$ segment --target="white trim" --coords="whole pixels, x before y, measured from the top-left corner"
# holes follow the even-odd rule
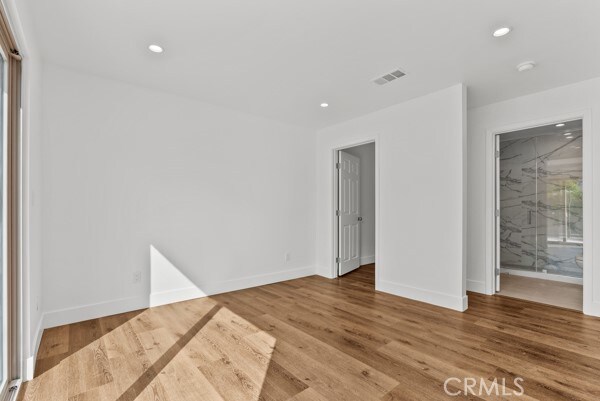
[[[143,309],[148,307],[148,301],[139,297],[130,297],[115,300],[102,302],[74,307],[45,312],[43,316],[43,325],[44,329],[50,328],[63,325],[112,315],[129,311]]]
[[[379,195],[379,178],[380,164],[379,135],[369,135],[361,140],[348,141],[344,139],[341,143],[331,148],[331,164],[330,177],[334,177],[331,182],[332,202],[330,209],[330,220],[332,236],[331,251],[332,257],[328,275],[324,274],[326,270],[321,268],[317,269],[317,273],[325,277],[333,278],[338,277],[337,264],[336,262],[338,233],[337,226],[337,217],[335,213],[338,201],[338,181],[336,165],[338,161],[338,151],[346,149],[371,143],[375,143],[375,246],[375,253],[373,262],[377,266],[375,270],[375,286],[378,290],[379,277],[381,277],[381,272],[383,268],[378,260],[379,252],[380,234]]]
[[[371,255],[369,256],[361,256],[360,259],[360,263],[361,267],[363,265],[371,264],[375,263],[375,255]]]
[[[495,223],[494,211],[495,207],[494,187],[496,178],[495,163],[495,150],[494,141],[495,135],[524,129],[548,125],[560,122],[583,119],[583,213],[585,217],[583,226],[584,236],[583,275],[583,313],[589,315],[600,316],[600,302],[594,302],[600,294],[593,295],[593,273],[594,269],[593,258],[593,196],[593,163],[594,159],[593,146],[593,133],[591,125],[591,110],[586,110],[530,121],[516,123],[486,130],[486,191],[485,220],[486,228],[485,293],[489,295],[494,294],[494,279],[495,237],[494,233]]]
[[[149,307],[154,307],[173,303],[185,301],[193,299],[200,298],[207,296],[208,295],[197,287],[191,286],[192,287],[182,288],[166,291],[150,293],[149,298]]]
[[[401,284],[383,280],[380,280],[378,291],[382,291],[390,294],[407,298],[463,312],[467,309],[468,302],[468,298],[466,295],[461,297],[419,288],[408,286]]]
[[[315,267],[305,267],[296,269],[286,270],[265,274],[236,279],[228,280],[201,286],[204,290],[201,290],[197,287],[190,287],[155,293],[150,294],[149,301],[151,307],[194,299],[217,294],[245,289],[299,278],[314,275],[315,271]]]
[[[313,266],[300,268],[218,282],[199,286],[206,290],[201,291],[196,287],[190,287],[150,294],[145,297],[133,297],[57,310],[44,313],[42,327],[47,328],[63,325],[140,309],[188,300],[217,294],[245,289],[308,276],[316,274]]]
[[[501,273],[517,276],[547,280],[567,283],[583,285],[583,278],[572,277],[561,275],[530,271],[507,268],[501,268]]]
[[[467,291],[485,294],[486,292],[486,288],[485,281],[471,280],[467,280]]]
[[[38,321],[35,333],[35,343],[33,349],[32,355],[27,358],[25,362],[25,375],[24,380],[27,381],[32,380],[34,376],[36,360],[44,329],[43,326],[45,316],[41,315]]]

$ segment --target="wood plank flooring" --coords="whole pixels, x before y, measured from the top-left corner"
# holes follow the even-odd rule
[[[83,401],[184,400],[286,400],[301,401],[348,400],[416,401],[461,399],[466,400],[600,400],[600,319],[586,317],[577,312],[503,297],[469,294],[469,311],[461,313],[374,291],[374,267],[370,264],[340,279],[330,280],[315,276],[49,329],[44,332],[36,367],[36,378],[25,385],[19,396],[21,400]],[[517,390],[513,379],[523,377],[524,396],[494,394],[448,396],[444,391],[444,382],[450,377],[473,378],[484,383],[506,380],[506,391]],[[459,381],[453,381],[448,389],[456,393],[463,387]]]
[[[583,310],[583,285],[526,277],[510,274],[501,274],[500,287],[501,290],[498,295],[511,297],[575,310],[579,311]]]

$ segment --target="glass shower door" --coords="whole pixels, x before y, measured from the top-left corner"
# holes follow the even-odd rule
[[[537,272],[580,278],[583,274],[583,213],[581,133],[574,132],[567,136],[561,135],[538,138],[538,164],[537,195],[538,223]]]
[[[583,270],[582,151],[581,121],[579,126],[566,132],[558,132],[554,125],[510,133],[501,135],[499,176],[500,182],[500,264],[503,269],[526,271],[536,274],[551,274],[581,278]]]
[[[537,214],[536,181],[537,177],[536,168],[537,157],[535,143],[535,138],[520,138],[500,141],[500,166],[499,170],[500,186],[500,256],[501,268],[536,271],[537,247]]]

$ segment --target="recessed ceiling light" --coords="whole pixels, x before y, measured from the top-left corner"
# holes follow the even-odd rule
[[[152,52],[157,53],[161,53],[163,52],[163,48],[161,46],[154,44],[152,44],[148,46],[148,49]]]
[[[560,123],[555,125],[557,127],[563,127],[566,125],[564,123]]]
[[[568,133],[565,133],[562,135],[569,136],[573,134],[570,132],[566,132]]]
[[[566,136],[567,139],[573,139],[573,136]]]
[[[500,27],[493,32],[493,36],[496,37],[501,37],[507,35],[511,30],[511,28],[507,27]]]
[[[319,105],[323,108],[326,108],[330,105],[327,103],[322,103]]]
[[[522,72],[528,71],[533,69],[534,67],[535,69],[536,63],[533,61],[527,61],[522,63],[521,63],[516,66],[517,71]]]

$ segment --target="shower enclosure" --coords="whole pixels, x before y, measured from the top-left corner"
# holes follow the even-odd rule
[[[583,220],[582,187],[582,121],[578,120],[556,125],[534,128],[500,135],[499,152],[500,266],[502,270],[527,272],[534,277],[549,278],[555,275],[581,278],[583,274]]]

